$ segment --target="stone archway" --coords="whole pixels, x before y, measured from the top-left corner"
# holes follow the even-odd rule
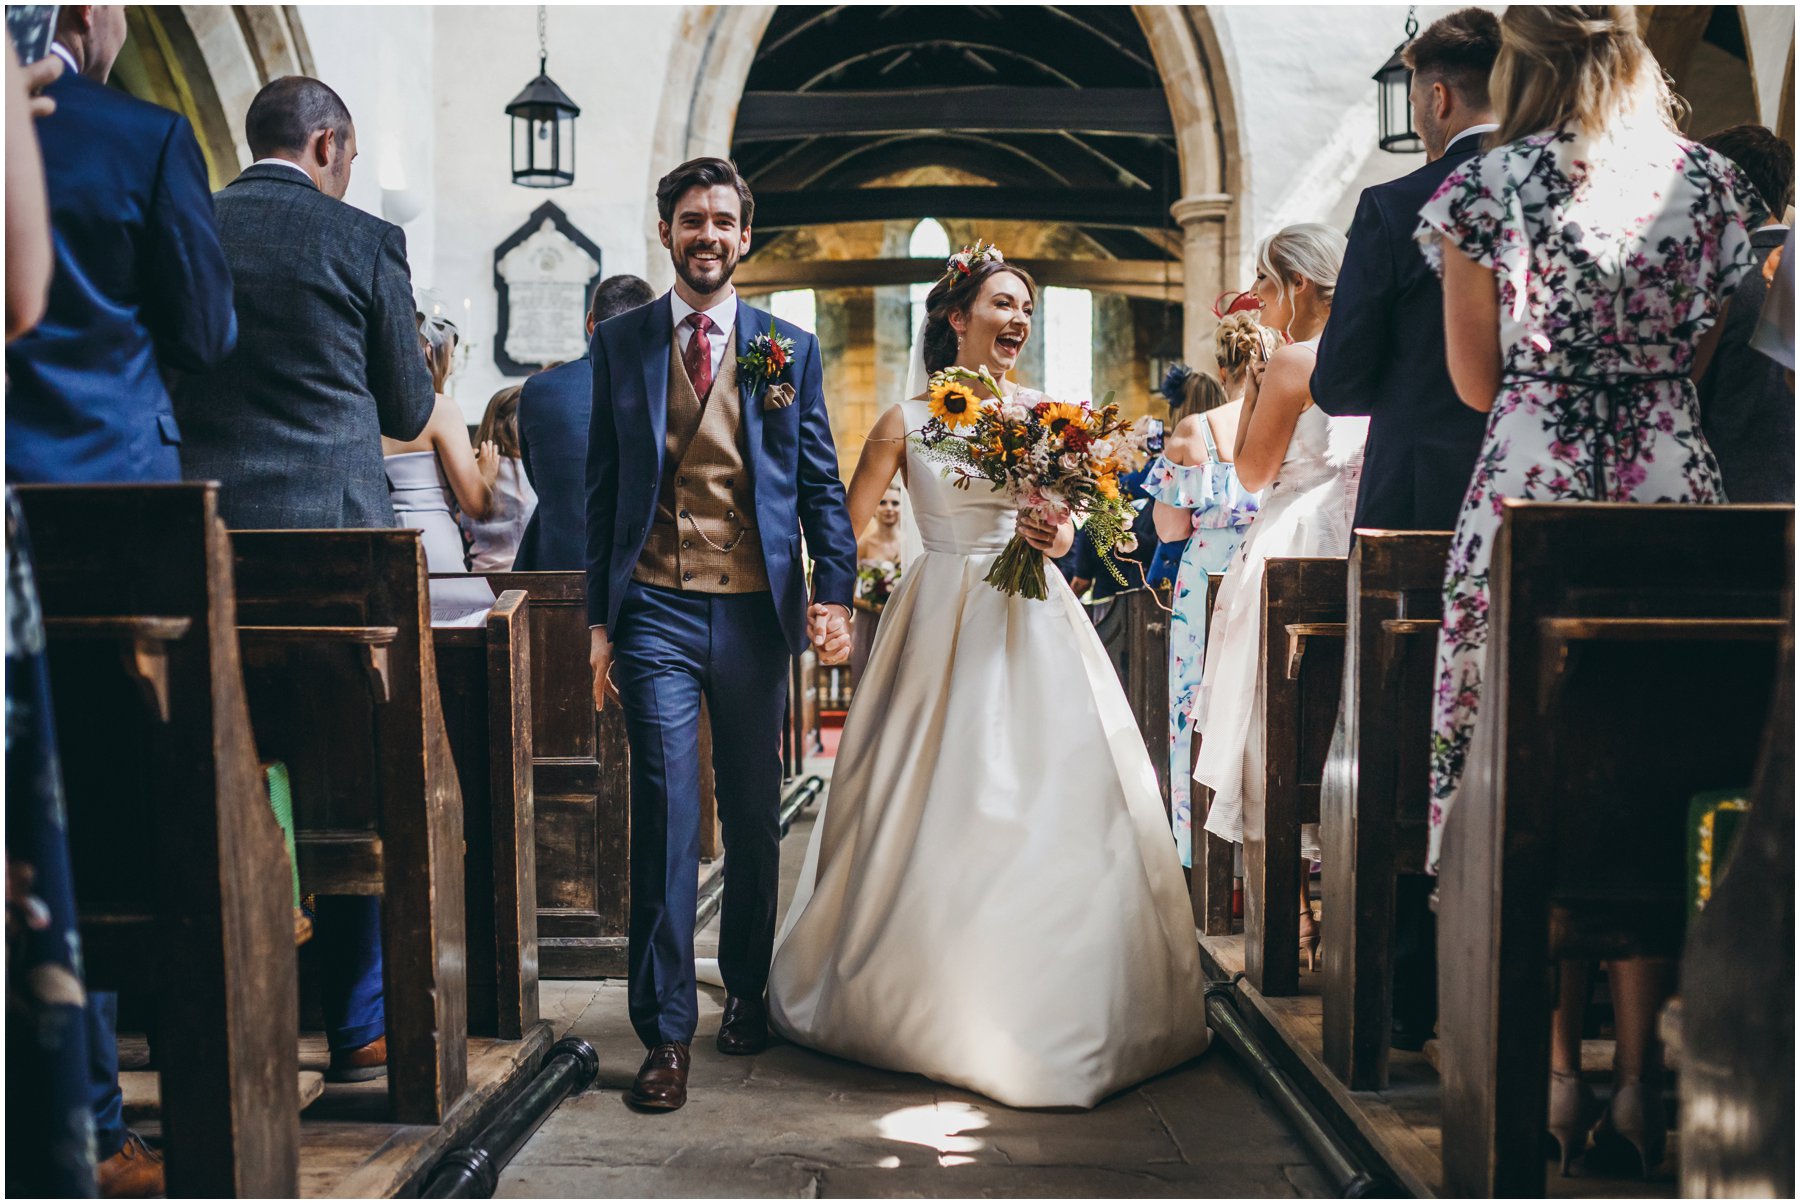
[[[1183,194],[1171,210],[1182,231],[1184,298],[1184,355],[1194,365],[1211,364],[1212,301],[1236,271],[1241,239],[1238,197],[1243,169],[1235,104],[1226,76],[1218,32],[1204,7],[1142,5],[1133,7],[1162,77],[1175,127]],[[667,167],[698,154],[728,155],[746,80],[776,6],[713,6],[691,8],[671,59],[658,116],[648,193]],[[656,235],[654,213],[647,222],[647,263],[654,282],[667,285],[672,276]]]
[[[127,5],[129,38],[114,71],[114,82],[129,93],[184,114],[193,126],[204,155],[213,188],[222,187],[251,161],[242,122],[255,93],[272,78],[313,72],[310,50],[293,6],[259,5]]]

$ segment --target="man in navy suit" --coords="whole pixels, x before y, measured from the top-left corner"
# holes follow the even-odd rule
[[[1410,175],[1363,191],[1349,235],[1332,314],[1321,341],[1311,384],[1314,401],[1329,415],[1369,415],[1370,422],[1354,527],[1407,530],[1452,530],[1485,432],[1486,416],[1463,405],[1451,383],[1446,362],[1441,285],[1413,240],[1419,212],[1450,173],[1480,152],[1483,135],[1495,129],[1486,87],[1500,41],[1497,18],[1485,10],[1470,8],[1453,13],[1428,26],[1407,48],[1414,127],[1425,143],[1428,162]]]
[[[525,530],[513,565],[514,571],[579,571],[585,567],[585,458],[593,379],[591,362],[585,353],[581,358],[535,374],[524,382],[517,412],[520,449],[525,471],[538,499]],[[586,321],[589,338],[602,321],[651,302],[655,295],[649,284],[637,276],[622,274],[606,278],[595,287]]]
[[[1487,417],[1462,404],[1447,373],[1441,283],[1427,265],[1413,237],[1419,211],[1453,170],[1480,153],[1483,136],[1494,129],[1487,82],[1500,46],[1499,20],[1486,10],[1469,8],[1447,15],[1426,28],[1407,48],[1413,123],[1425,143],[1428,163],[1405,177],[1364,190],[1349,235],[1331,319],[1322,338],[1311,383],[1313,399],[1327,414],[1371,417],[1354,527],[1407,530],[1453,530],[1483,439]],[[1392,1039],[1395,1047],[1418,1050],[1434,1029],[1436,1015],[1435,932],[1429,906],[1430,879],[1407,874],[1396,885]]]
[[[9,482],[56,483],[179,481],[179,433],[167,381],[174,373],[206,370],[231,352],[236,336],[232,284],[216,230],[204,159],[186,118],[130,96],[105,84],[126,36],[124,11],[119,6],[69,6],[61,9],[54,51],[68,68],[46,91],[57,107],[37,124],[50,203],[55,263],[47,311],[37,328],[7,346],[6,469]]]
[[[749,187],[729,161],[702,157],[676,167],[658,185],[659,234],[678,277],[671,294],[598,325],[589,348],[593,381],[587,467],[587,599],[596,708],[616,697],[623,707],[631,753],[629,1017],[649,1052],[625,1101],[641,1111],[671,1111],[684,1105],[697,1008],[693,945],[699,841],[699,720],[703,697],[710,716],[717,801],[726,853],[719,962],[728,997],[716,1045],[724,1054],[755,1054],[767,1044],[766,986],[774,945],[779,854],[779,745],[790,659],[810,641],[829,665],[847,660],[857,554],[827,415],[817,339],[737,299],[729,278],[750,244],[754,203]],[[815,564],[809,608],[801,546],[803,533]],[[786,345],[779,363],[770,362],[771,342]]]
[[[34,483],[156,482],[181,480],[177,430],[166,381],[174,372],[204,370],[228,355],[236,339],[232,285],[217,236],[203,157],[188,122],[181,115],[135,99],[104,84],[127,36],[124,12],[117,6],[62,7],[53,50],[67,68],[46,90],[56,111],[38,122],[53,236],[54,274],[46,313],[38,327],[7,345],[7,481]],[[116,995],[92,991],[86,1006],[90,1100],[95,1126],[98,1188],[105,1197],[162,1195],[163,1161],[123,1124],[115,1033]]]

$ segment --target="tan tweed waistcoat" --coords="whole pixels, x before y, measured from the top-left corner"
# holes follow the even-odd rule
[[[697,397],[681,359],[684,329],[671,342],[667,396],[667,423],[663,475],[656,514],[634,574],[638,582],[669,589],[721,594],[769,591],[761,542],[754,526],[754,496],[748,471],[734,348],[728,345],[707,399]]]

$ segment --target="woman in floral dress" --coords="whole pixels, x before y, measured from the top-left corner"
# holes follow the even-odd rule
[[[1192,717],[1205,659],[1206,609],[1210,577],[1225,572],[1256,512],[1256,495],[1241,489],[1229,459],[1252,361],[1266,359],[1274,348],[1274,334],[1246,313],[1228,314],[1215,332],[1215,354],[1223,382],[1190,371],[1181,386],[1165,453],[1152,462],[1143,487],[1154,499],[1158,536],[1169,544],[1186,540],[1175,579],[1169,641],[1169,781],[1171,822],[1183,866],[1192,866]]]
[[[1489,563],[1505,500],[1723,503],[1717,465],[1702,434],[1694,386],[1715,344],[1725,301],[1751,263],[1747,229],[1760,205],[1753,188],[1728,161],[1677,134],[1663,73],[1638,37],[1630,6],[1520,6],[1507,9],[1491,88],[1501,129],[1489,137],[1493,148],[1450,175],[1422,212],[1417,235],[1425,256],[1444,273],[1448,366],[1463,402],[1492,416],[1461,512],[1447,570],[1433,712],[1430,869],[1437,871],[1444,823],[1456,797],[1481,699],[1488,639]],[[1612,963],[1610,975],[1618,1024],[1617,1087],[1600,1135],[1629,1141],[1648,1172],[1660,1155],[1663,1132],[1652,1021],[1668,976],[1666,964],[1636,959]],[[1579,1081],[1580,1001],[1585,1000],[1585,964],[1565,963],[1554,1041],[1550,1130],[1563,1145],[1565,1170],[1586,1145],[1589,1099]]]

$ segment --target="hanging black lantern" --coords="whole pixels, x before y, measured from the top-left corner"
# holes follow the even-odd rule
[[[512,121],[512,179],[515,184],[538,188],[556,188],[573,184],[575,165],[574,122],[580,110],[545,72],[547,61],[544,6],[538,6],[538,30],[540,46],[540,72],[505,108]]]
[[[1397,153],[1420,153],[1425,149],[1422,138],[1412,127],[1412,113],[1410,99],[1411,71],[1404,62],[1403,53],[1417,32],[1416,10],[1410,7],[1405,27],[1406,37],[1387,62],[1373,77],[1378,86],[1380,127],[1379,144],[1382,150]]]

